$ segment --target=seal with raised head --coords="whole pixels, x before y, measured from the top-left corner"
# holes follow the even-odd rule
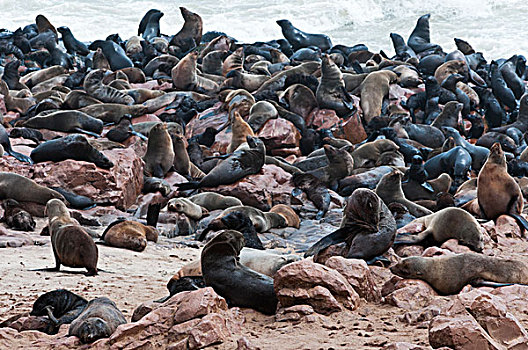
[[[206,285],[212,287],[220,296],[224,297],[230,306],[249,307],[266,314],[275,314],[278,301],[273,286],[273,279],[267,276],[254,271],[243,265],[239,261],[240,252],[245,244],[244,237],[240,232],[232,230],[227,230],[214,237],[203,249],[201,255],[201,268],[203,277]]]
[[[164,16],[163,12],[158,11],[158,12],[151,13],[147,20],[143,30],[142,36],[145,40],[150,41],[156,37],[160,37],[160,22],[159,24],[160,19]]]
[[[171,138],[164,123],[159,123],[150,129],[148,140],[147,150],[143,159],[145,162],[144,174],[148,176],[152,176],[160,178],[164,178],[168,171],[173,167],[174,157],[174,153]]]
[[[483,218],[493,220],[504,214],[512,216],[523,225],[525,229],[528,229],[528,222],[520,215],[523,210],[523,205],[524,199],[520,188],[517,182],[508,174],[507,169],[506,157],[499,143],[495,143],[491,148],[488,158],[481,170],[477,179],[477,196],[478,202]]]
[[[65,266],[77,268],[87,268],[87,276],[92,276],[97,274],[98,249],[90,235],[74,220],[70,216],[70,214],[63,202],[57,199],[53,199],[47,202],[45,212],[48,217],[48,227],[51,238],[52,247],[56,263],[56,267],[51,269],[58,272],[61,264]]]
[[[82,343],[91,343],[98,339],[110,337],[119,325],[126,323],[126,319],[113,301],[105,297],[90,300],[80,315],[72,322],[68,332],[68,336],[76,336],[80,339]]]
[[[135,102],[133,98],[127,94],[108,85],[104,85],[102,81],[105,74],[105,71],[101,69],[97,69],[88,73],[84,80],[83,87],[87,93],[91,96],[96,98],[102,102],[107,103],[118,103],[122,104],[131,105]]]
[[[199,45],[200,44],[203,30],[203,21],[199,15],[188,10],[184,7],[180,7],[181,14],[185,22],[183,26],[179,32],[170,39],[169,45],[175,45],[179,47],[183,53]]]
[[[341,70],[330,57],[331,56],[325,54],[322,59],[321,74],[321,79],[316,91],[316,96],[317,102],[320,108],[326,108],[335,110],[338,116],[342,117],[346,116],[355,110],[352,98],[346,90]]]
[[[399,233],[394,244],[415,244],[430,240],[437,244],[441,244],[449,239],[455,238],[462,244],[468,246],[474,251],[481,252],[484,247],[484,243],[480,225],[473,216],[464,210],[457,208],[445,208],[435,213],[418,218],[411,223],[411,225],[419,225],[425,229],[417,234],[407,233]],[[404,227],[401,231],[405,231]]]
[[[331,40],[327,35],[321,34],[312,34],[304,32],[294,27],[290,21],[284,19],[276,21],[276,22],[281,28],[283,35],[292,46],[295,51],[299,49],[311,46],[319,47],[321,51],[325,51],[329,50],[332,46]]]
[[[47,316],[53,322],[53,327],[46,332],[48,334],[56,334],[62,324],[68,324],[78,317],[79,315],[84,309],[88,301],[80,296],[64,289],[58,289],[53,291],[40,295],[34,303],[30,315],[33,316]]]
[[[328,210],[331,202],[331,197],[327,187],[316,177],[312,174],[304,173],[293,174],[292,180],[291,180],[295,187],[292,193],[293,196],[297,196],[301,194],[301,190],[305,192],[309,200],[313,202],[318,211],[315,218],[319,220],[323,218]]]
[[[6,224],[7,226],[12,228],[16,230],[25,231],[33,231],[36,225],[36,224],[32,216],[26,211],[22,209],[17,201],[13,199],[7,199],[2,202],[2,206],[4,210],[4,216],[2,219]]]
[[[419,53],[430,50],[435,51],[441,51],[440,46],[430,43],[430,33],[429,24],[430,14],[426,14],[419,18],[415,27],[408,40],[408,46],[414,50],[414,52]]]
[[[425,281],[441,294],[446,295],[458,294],[466,284],[488,281],[499,283],[511,283],[528,284],[528,267],[524,262],[506,258],[495,257],[472,253],[465,253],[463,254],[455,254],[433,257],[420,257],[416,256],[405,258],[396,265],[391,268],[391,272],[403,278],[420,279]]]
[[[305,254],[305,258],[313,254],[316,262],[320,252],[330,246],[344,242],[347,244],[342,252],[344,257],[349,258],[363,259],[369,262],[385,253],[392,246],[396,233],[396,223],[390,211],[378,195],[374,191],[367,189],[357,189],[352,194],[347,201],[344,211],[344,217],[340,229],[326,236],[313,245]]]
[[[227,148],[226,152],[231,153],[235,151],[241,144],[245,143],[248,136],[255,137],[253,130],[249,124],[241,117],[239,113],[235,110],[232,116],[231,121],[231,139],[230,143]]]
[[[147,241],[157,242],[158,238],[158,231],[153,227],[144,225],[136,221],[122,220],[117,220],[109,225],[102,234],[101,238],[107,245],[115,247],[128,249],[140,252],[144,250],[147,245]]]
[[[219,88],[218,84],[211,80],[197,74],[197,61],[199,53],[196,51],[192,51],[180,60],[171,70],[171,75],[174,87],[179,90],[186,91],[209,92],[216,92]]]
[[[390,85],[398,81],[398,77],[396,73],[386,70],[382,70],[380,71],[375,71],[371,73],[363,80],[358,89],[359,89],[361,97],[360,104],[363,111],[363,118],[367,124],[375,117],[381,115],[383,102],[384,97],[388,94]]]
[[[245,242],[245,247],[250,248],[256,249],[263,250],[265,249],[261,241],[258,236],[257,231],[253,222],[249,216],[245,212],[241,211],[233,211],[224,216],[220,219],[225,228],[229,230],[235,230],[243,234]]]
[[[226,185],[234,183],[248,175],[256,174],[260,171],[265,162],[265,157],[266,151],[264,143],[256,137],[248,136],[247,141],[249,149],[242,149],[234,152],[226,159],[220,162],[203,178],[199,181],[194,181],[176,185],[180,191],[185,190],[206,187],[215,187],[221,185]]]
[[[113,162],[108,159],[102,152],[100,152],[90,144],[85,136],[78,134],[74,134],[60,138],[47,141],[36,147],[31,153],[32,160],[36,163],[47,161],[59,162],[67,159],[71,159],[83,161],[87,161],[93,163],[99,167],[104,169],[108,169],[114,166]]]
[[[58,30],[62,35],[62,40],[66,49],[69,54],[73,54],[77,53],[83,56],[89,55],[90,51],[84,43],[76,39],[69,28],[64,26],[58,28]]]

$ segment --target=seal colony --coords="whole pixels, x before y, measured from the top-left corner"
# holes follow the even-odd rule
[[[528,103],[526,58],[520,55],[488,61],[466,41],[455,38],[456,50],[448,52],[430,40],[430,15],[421,16],[407,41],[398,33],[390,33],[395,55],[371,52],[365,44],[347,46],[333,43],[327,35],[304,32],[287,19],[276,20],[285,37],[266,42],[242,43],[222,32],[203,32],[201,16],[181,6],[184,25],[175,35],[164,35],[159,20],[165,14],[152,8],[139,22],[138,35],[124,40],[117,33],[90,43],[81,43],[67,26],[54,27],[42,14],[24,28],[0,32],[0,61],[2,65],[0,136],[0,193],[6,226],[23,232],[35,230],[34,216],[46,216],[55,266],[47,269],[57,273],[61,266],[87,269],[86,276],[97,276],[101,258],[96,243],[140,253],[160,240],[182,235],[202,248],[200,258],[175,272],[168,285],[170,296],[210,286],[232,306],[247,307],[272,316],[284,300],[273,278],[290,264],[303,258],[322,264],[334,256],[362,260],[371,265],[379,265],[404,278],[423,279],[441,294],[455,294],[474,281],[527,284],[526,262],[489,256],[494,243],[479,223],[511,216],[522,230],[528,230],[523,210],[528,176]],[[125,215],[107,220],[103,234],[85,228],[87,222],[98,221],[84,210],[110,204],[77,194],[60,181],[47,188],[30,170],[44,162],[52,167],[63,162],[86,163],[105,177],[122,164],[104,154],[107,150],[130,148],[142,161],[142,192]],[[68,333],[86,343],[110,336],[127,321],[114,302],[103,295],[90,301],[66,290],[42,291],[33,308],[33,316],[47,317],[46,333],[55,334],[61,324],[71,324]],[[441,257],[399,256],[401,245],[439,246],[452,238],[473,253],[445,255]],[[322,219],[332,224],[333,230],[307,234],[310,223],[320,225]],[[269,177],[288,190],[285,194],[269,194]],[[278,246],[288,248],[292,254],[273,248]]]

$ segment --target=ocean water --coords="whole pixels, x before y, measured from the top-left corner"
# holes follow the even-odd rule
[[[162,33],[171,35],[177,33],[183,22],[178,6],[184,6],[200,15],[204,22],[204,31],[215,30],[222,31],[242,42],[265,41],[282,37],[280,27],[274,22],[279,19],[288,19],[301,30],[313,33],[324,33],[330,36],[334,44],[352,45],[362,43],[375,51],[382,49],[389,54],[394,53],[389,35],[393,31],[407,38],[412,31],[418,17],[431,12],[431,41],[440,45],[448,52],[456,48],[452,38],[457,37],[468,41],[478,51],[482,51],[488,60],[519,54],[528,55],[528,0],[328,0],[258,0],[160,0],[156,1],[122,0],[109,1],[105,0],[0,0],[2,11],[1,26],[12,30],[33,22],[37,14],[43,14],[56,26],[69,26],[76,37],[84,42],[103,38],[110,34],[119,33],[124,40],[137,33],[137,26],[144,13],[153,7],[165,13],[160,23]]]

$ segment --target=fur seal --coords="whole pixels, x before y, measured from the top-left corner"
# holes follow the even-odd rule
[[[31,215],[20,207],[20,204],[16,200],[12,199],[7,199],[2,202],[2,206],[4,210],[4,216],[2,219],[6,224],[7,226],[12,228],[16,230],[25,231],[33,231],[36,225],[36,224]]]
[[[46,205],[47,202],[52,199],[58,199],[64,201],[64,197],[58,192],[37,184],[32,180],[18,174],[6,172],[0,172],[0,199],[13,199],[19,202],[31,202]]]
[[[98,249],[90,235],[70,217],[70,214],[64,203],[57,199],[51,199],[46,205],[45,213],[48,217],[48,226],[56,263],[56,267],[51,269],[58,272],[61,264],[65,266],[77,268],[82,267],[87,269],[87,276],[92,276],[97,274]]]
[[[306,86],[302,84],[295,84],[288,87],[280,97],[280,101],[287,104],[290,111],[301,116],[306,119],[313,109],[317,107],[318,105],[316,98],[312,90]]]
[[[470,283],[474,283],[480,280],[502,283],[513,283],[528,284],[528,266],[523,262],[506,258],[494,257],[473,253],[466,253],[462,254],[456,254],[434,257],[407,257],[391,268],[391,272],[403,278],[422,279],[431,285],[435,290],[444,295],[458,294],[464,286]]]
[[[115,42],[111,40],[95,40],[88,48],[91,50],[96,51],[97,49],[101,49],[103,54],[107,61],[112,71],[116,71],[125,68],[129,67],[133,67],[133,62],[126,55],[126,53],[120,45]],[[101,68],[100,66],[96,68]]]
[[[377,161],[383,153],[390,152],[398,151],[399,147],[392,140],[386,139],[377,139],[377,140],[365,143],[354,149],[352,153],[352,157],[354,161],[354,168],[369,168],[374,167]]]
[[[47,161],[59,162],[68,159],[81,160],[91,162],[103,169],[108,169],[114,166],[113,162],[108,159],[105,155],[93,147],[88,141],[85,136],[78,134],[73,134],[57,139],[50,140],[43,143],[36,147],[31,153],[32,160],[36,163]]]
[[[332,46],[331,40],[327,35],[321,34],[312,34],[304,32],[294,27],[290,21],[283,19],[275,22],[281,27],[282,33],[284,36],[292,46],[295,51],[299,49],[311,46],[315,46],[321,49],[321,51],[325,51],[329,50]]]
[[[103,84],[102,80],[105,74],[105,71],[101,69],[96,69],[98,70],[91,71],[85,78],[83,85],[83,87],[87,93],[91,96],[96,98],[104,103],[118,103],[122,104],[131,105],[135,102],[133,98],[125,93],[112,87]]]
[[[333,188],[337,188],[337,181],[352,174],[354,167],[354,159],[346,149],[339,149],[329,145],[323,145],[325,154],[328,159],[328,165],[308,172],[307,173],[312,175],[319,179],[323,183],[332,187]]]
[[[199,45],[201,41],[203,30],[203,21],[199,15],[188,10],[184,7],[180,7],[180,11],[183,18],[185,22],[183,26],[179,32],[170,39],[169,45],[175,45],[179,47],[183,53]]]
[[[390,37],[394,47],[397,56],[399,60],[404,61],[405,61],[410,58],[416,57],[416,54],[413,49],[412,49],[407,45],[406,44],[402,36],[396,33],[390,33]]]
[[[464,148],[468,151],[472,158],[472,166],[476,171],[480,171],[486,160],[490,151],[487,148],[469,143],[466,139],[463,138],[457,130],[451,127],[442,127],[442,130],[447,137],[451,137],[455,140],[455,144]]]
[[[490,65],[491,85],[493,93],[501,104],[507,107],[510,111],[514,111],[517,107],[517,102],[515,96],[513,92],[507,85],[502,75],[497,62],[492,61]]]
[[[520,188],[516,181],[508,174],[507,169],[506,158],[499,143],[495,143],[491,148],[488,158],[481,170],[477,179],[477,193],[478,203],[484,218],[493,220],[503,214],[510,215],[517,219],[527,230],[528,224],[524,218],[520,215],[523,209],[523,203],[524,199]]]
[[[107,245],[115,247],[128,249],[140,252],[146,249],[147,241],[158,242],[158,231],[153,227],[144,225],[135,221],[123,220],[119,220],[112,223],[106,228],[101,237],[101,238]]]
[[[202,251],[201,256],[201,264],[202,274],[206,285],[211,287],[220,295],[225,298],[230,306],[249,307],[266,314],[274,314],[278,303],[274,290],[272,278],[254,271],[239,263],[238,258],[245,243],[242,234],[236,231],[228,230],[221,233],[208,242]]]
[[[56,334],[62,324],[68,324],[78,317],[80,313],[84,310],[88,301],[80,296],[64,289],[60,289],[41,294],[33,304],[30,314],[32,316],[48,316],[53,323],[53,327],[46,334]]]
[[[225,229],[230,230],[234,230],[239,232],[243,234],[245,242],[245,247],[254,249],[263,250],[265,249],[263,245],[258,236],[257,232],[253,223],[250,218],[245,212],[241,211],[235,211],[231,212],[224,216],[222,216],[220,220]]]
[[[419,18],[415,27],[408,40],[407,44],[411,48],[418,54],[425,51],[441,51],[440,46],[430,43],[430,33],[429,24],[430,14],[426,14]]]
[[[253,130],[249,124],[243,119],[237,111],[234,111],[233,115],[231,119],[231,130],[232,134],[231,137],[231,141],[227,149],[227,153],[231,153],[235,151],[240,145],[246,142],[247,137],[255,137]]]
[[[385,70],[380,71],[376,71],[369,74],[363,81],[358,88],[361,97],[360,104],[363,111],[363,117],[367,125],[375,116],[381,116],[383,100],[388,93],[390,84],[396,83],[398,80],[397,74],[391,71]]]
[[[74,132],[86,134],[97,137],[100,135],[103,129],[103,122],[80,111],[68,110],[66,111],[58,111],[43,115],[38,115],[23,122],[23,126],[27,127],[41,129],[39,128],[65,132]]]
[[[147,150],[143,159],[145,162],[144,173],[148,176],[154,176],[160,178],[164,178],[168,171],[172,168],[175,154],[174,153],[171,138],[164,123],[158,123],[150,130],[148,139]]]
[[[118,122],[115,127],[111,129],[107,132],[105,136],[108,140],[121,143],[126,141],[130,137],[134,135],[144,140],[148,139],[142,134],[135,131],[131,119],[130,115],[124,115]]]
[[[198,205],[210,211],[221,209],[226,209],[230,207],[239,206],[243,205],[241,201],[238,198],[230,196],[224,196],[220,194],[213,192],[203,192],[189,197],[189,200]]]
[[[170,211],[183,213],[190,218],[194,220],[200,220],[208,211],[201,209],[203,208],[189,199],[185,198],[174,198],[168,201],[167,208]]]
[[[172,68],[171,73],[172,81],[175,88],[179,90],[185,91],[208,92],[216,92],[219,88],[218,84],[211,80],[197,74],[197,61],[199,53],[196,51],[192,51],[184,57]]]
[[[316,99],[320,108],[326,108],[335,110],[338,116],[343,117],[355,110],[352,98],[346,90],[341,71],[329,55],[324,54],[322,59],[321,72],[321,79],[316,91]]]
[[[13,111],[18,112],[22,114],[26,114],[31,107],[36,104],[36,100],[32,97],[24,98],[12,96],[6,83],[4,80],[0,80],[0,92],[4,97],[5,106],[8,111]]]
[[[484,247],[484,242],[480,225],[473,216],[466,211],[458,208],[445,208],[435,213],[415,219],[412,223],[422,225],[426,229],[416,235],[405,233],[399,233],[394,244],[416,244],[429,239],[440,245],[449,239],[453,238],[457,239],[460,243],[469,247],[476,252],[481,252]]]
[[[203,178],[199,182],[195,181],[176,185],[180,191],[204,187],[215,187],[221,185],[226,185],[234,183],[248,175],[255,174],[260,171],[265,162],[265,156],[266,152],[264,144],[261,140],[255,137],[247,136],[247,142],[250,149],[243,149],[236,151],[224,160],[220,162]]]
[[[6,130],[3,125],[0,124],[0,146],[2,147],[3,151],[2,153],[6,153],[12,156],[16,159],[20,161],[32,164],[33,163],[31,159],[25,155],[15,151],[12,148],[10,140]]]
[[[331,199],[329,191],[319,179],[312,174],[304,173],[297,174],[294,174],[291,180],[295,187],[291,194],[294,196],[298,196],[303,191],[305,192],[309,200],[311,200],[319,211],[316,215],[316,220],[322,219],[326,214],[329,208]]]
[[[377,186],[375,191],[378,196],[388,205],[394,202],[401,203],[409,210],[410,214],[416,217],[420,217],[431,214],[433,213],[426,208],[406,199],[401,184],[401,180],[404,174],[398,170],[393,170],[392,172],[383,176]]]
[[[272,207],[269,212],[272,213],[276,213],[282,216],[286,219],[286,223],[288,227],[300,228],[300,219],[296,212],[289,206],[288,206],[284,204],[277,204]]]
[[[159,11],[157,12],[151,13],[146,22],[145,26],[143,30],[142,36],[145,40],[150,41],[156,37],[160,36],[160,25],[159,20],[163,17],[164,13]]]
[[[391,213],[381,198],[372,190],[360,188],[354,191],[347,201],[344,210],[344,217],[340,229],[326,236],[313,245],[305,254],[305,258],[314,254],[314,261],[318,260],[319,254],[322,250],[332,245],[346,242],[343,256],[350,258],[363,259],[369,261],[383,254],[391,247],[396,235],[396,223]]]
[[[58,30],[62,35],[62,40],[66,49],[69,54],[75,54],[77,53],[83,56],[89,55],[90,51],[85,44],[75,38],[69,28],[64,26],[58,28]]]
[[[274,105],[266,101],[259,101],[252,106],[250,110],[248,120],[247,122],[253,131],[254,132],[258,132],[264,125],[268,120],[273,119],[278,117],[278,113]]]
[[[68,333],[69,336],[77,336],[82,343],[91,343],[98,339],[110,337],[119,325],[126,323],[126,319],[113,301],[105,297],[90,300],[82,312],[71,324]]]
[[[65,197],[71,208],[76,209],[84,210],[89,209],[95,206],[96,204],[94,201],[87,197],[80,195],[74,193],[63,189],[59,187],[52,187],[51,189],[56,191]]]
[[[147,107],[143,105],[126,105],[115,103],[101,103],[82,107],[79,111],[80,111],[100,120],[106,123],[117,123],[125,115],[129,115],[133,118],[143,115],[147,113]]]

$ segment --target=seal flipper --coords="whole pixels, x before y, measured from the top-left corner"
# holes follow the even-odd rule
[[[410,244],[416,244],[421,242],[425,240],[429,233],[428,229],[425,229],[425,230],[417,234],[411,233],[398,233],[393,244],[393,245]]]
[[[123,218],[120,218],[116,220],[108,225],[108,226],[104,231],[101,236],[100,239],[104,241],[105,236],[109,229],[118,224],[127,220]]]
[[[134,131],[130,131],[131,134],[137,136],[141,139],[146,141],[149,139],[146,137],[142,134],[138,132]]]
[[[514,285],[516,283],[501,283],[476,279],[478,280],[471,281],[470,284],[475,287],[487,287],[496,288]]]
[[[100,135],[93,132],[88,131],[80,128],[78,127],[73,128],[73,131],[84,134],[91,136],[95,136],[94,137],[98,138],[102,137]]]
[[[199,188],[200,184],[200,182],[198,181],[190,181],[190,182],[178,184],[174,185],[178,188],[179,191],[183,191],[188,190],[195,189]]]
[[[317,255],[320,251],[332,245],[337,244],[344,242],[347,237],[348,237],[349,229],[345,228],[341,228],[324,237],[317,242],[305,252],[304,257],[306,258],[313,255]]]
[[[149,204],[147,211],[147,225],[156,228],[158,222],[159,214],[161,209],[161,205],[162,204],[159,203],[155,204]]]
[[[379,256],[365,262],[370,266],[380,262],[382,265],[382,267],[386,267],[390,266],[391,263],[389,259],[383,256]]]
[[[434,193],[434,189],[433,188],[428,182],[425,182],[420,185],[429,192],[432,193]]]
[[[517,223],[525,229],[523,230],[527,230],[528,232],[528,222],[525,218],[518,214],[511,214],[509,215],[516,219]]]
[[[5,152],[12,156],[16,159],[22,162],[27,162],[25,163],[33,164],[33,160],[29,157],[25,155],[15,151],[11,150],[12,151]]]

